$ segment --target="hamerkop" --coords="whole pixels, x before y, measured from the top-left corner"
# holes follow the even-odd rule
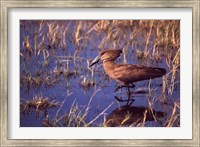
[[[105,72],[113,79],[120,82],[125,85],[128,89],[129,94],[130,93],[129,86],[134,82],[152,79],[160,77],[166,74],[166,70],[164,68],[152,67],[138,65],[128,64],[117,64],[114,62],[116,58],[118,58],[122,52],[122,50],[117,49],[119,50],[109,49],[111,50],[107,50],[100,52],[100,54],[94,59],[90,65],[90,67],[97,63],[99,60],[103,61],[103,67]]]

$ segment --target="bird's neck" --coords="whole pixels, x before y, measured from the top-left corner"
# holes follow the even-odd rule
[[[110,75],[112,71],[113,71],[117,64],[113,61],[103,61],[103,65],[105,72],[109,75]]]

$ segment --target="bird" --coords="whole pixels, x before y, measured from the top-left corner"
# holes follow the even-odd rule
[[[133,85],[134,87],[133,83],[135,82],[153,79],[156,78],[161,77],[166,74],[166,70],[165,68],[153,67],[145,66],[134,64],[119,64],[115,63],[115,60],[121,55],[122,51],[122,49],[108,49],[110,50],[106,50],[100,51],[99,55],[91,62],[90,67],[97,63],[101,60],[103,63],[103,67],[105,72],[110,78],[122,83],[122,86],[124,86],[128,88],[128,92],[130,93],[130,88],[129,90],[130,85]]]

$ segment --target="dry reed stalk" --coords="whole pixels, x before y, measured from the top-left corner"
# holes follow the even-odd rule
[[[176,79],[176,75],[177,71],[180,71],[176,69],[179,68],[180,64],[180,49],[179,49],[176,54],[172,62],[171,77],[169,89],[169,91],[168,91],[170,95],[172,95],[174,87],[175,79]]]
[[[166,49],[167,51],[167,46],[169,42],[169,28],[170,24],[166,22],[169,22],[167,21],[166,21],[165,29],[164,34],[165,32],[164,37],[165,35],[164,39],[166,39],[164,41],[166,45],[165,47],[166,47],[165,51]]]
[[[153,103],[151,101],[151,80],[150,78],[148,86],[148,90],[149,94],[148,93],[147,98],[149,109],[155,121],[157,122],[157,119],[155,115],[154,116],[153,105],[152,107]]]
[[[167,86],[167,78],[165,74],[162,78],[162,82],[163,80],[162,85],[162,96],[161,101],[164,102],[166,101],[166,95],[165,94]]]
[[[88,35],[89,34],[94,30],[96,30],[96,28],[101,22],[102,21],[98,21],[97,23],[92,26],[90,30],[86,33]]]
[[[24,38],[24,42],[23,43],[29,54],[30,53],[32,52],[32,48],[29,40],[29,36],[27,36]]]
[[[132,114],[128,112],[125,116],[120,125],[123,126],[123,124],[129,120],[131,118]]]
[[[147,114],[147,112],[149,111],[145,110],[143,120],[141,126],[142,127],[146,126],[145,125]]]
[[[174,121],[175,121],[176,117],[175,116],[176,110],[178,106],[176,102],[174,102],[174,106],[172,112],[172,113],[169,120],[168,121],[166,125],[166,127],[171,127],[172,126]]]
[[[75,40],[75,45],[79,45],[79,41],[78,41],[80,37],[79,38],[82,26],[82,22],[81,20],[78,24],[77,28],[76,26],[75,37],[74,36]]]
[[[147,34],[145,47],[144,52],[145,52],[145,56],[146,58],[150,50],[148,50],[148,48],[150,37],[152,33],[153,26],[154,22],[154,20],[151,20],[150,23],[150,29],[148,33]]]
[[[101,116],[105,114],[105,113],[114,103],[113,101],[111,104],[104,109],[101,113],[88,123],[87,124],[85,127],[88,127],[89,126],[96,120]]]
[[[58,115],[61,109],[66,101],[67,97],[65,97],[65,98],[62,102],[56,113],[55,117],[58,118]],[[73,105],[75,101],[76,100],[74,100]]]
[[[51,42],[52,40],[53,35],[53,31],[54,23],[47,23],[48,29],[49,30],[47,34],[48,41]]]
[[[175,37],[175,21],[173,21],[172,24],[172,29],[171,30],[172,34],[171,41],[172,39],[172,44],[176,44]]]
[[[133,122],[129,127],[140,127],[141,123],[139,122],[141,122],[141,118],[139,118]]]
[[[37,46],[38,48],[38,41],[37,43],[38,37],[36,31],[34,33],[34,54],[36,57]]]
[[[127,46],[123,47],[123,64],[126,64],[127,62],[127,47],[125,47]]]
[[[90,98],[90,99],[87,106],[85,111],[88,112],[89,108],[90,110],[90,105],[93,99],[97,92],[98,92],[102,89],[99,89],[95,90]]]

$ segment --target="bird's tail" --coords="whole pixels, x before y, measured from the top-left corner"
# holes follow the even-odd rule
[[[161,76],[165,75],[166,73],[166,69],[162,68],[155,68],[157,72],[156,73]]]

